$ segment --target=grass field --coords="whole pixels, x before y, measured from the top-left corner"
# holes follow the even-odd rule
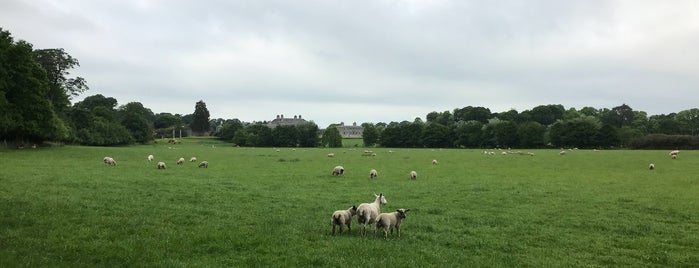
[[[371,267],[697,267],[699,263],[699,152],[683,151],[678,159],[671,160],[666,151],[606,151],[574,150],[561,157],[558,150],[534,150],[535,156],[513,155],[482,155],[482,150],[436,149],[373,149],[377,156],[362,156],[363,149],[275,148],[237,148],[209,139],[186,139],[182,145],[163,144],[108,148],[79,146],[0,151],[0,267],[90,267],[101,266],[186,267],[296,266]],[[383,193],[389,203],[381,208],[385,213],[402,207],[411,209],[403,223],[401,237],[389,236],[389,240],[359,237],[355,217],[350,233],[331,236],[330,216],[333,211],[373,200],[373,193]],[[196,164],[174,165],[179,157],[210,161],[209,169],[197,168]],[[169,167],[160,171],[145,159],[149,153]],[[343,165],[347,171],[341,178],[329,175],[334,165]],[[118,165],[112,168],[101,163],[104,156],[114,157]],[[370,182],[368,172],[372,167],[379,171],[378,179]],[[409,181],[409,170],[417,170],[418,180]],[[647,170],[650,162],[656,164],[656,170]],[[439,159],[439,166],[431,165],[431,159]],[[332,151],[336,157],[326,157]]]

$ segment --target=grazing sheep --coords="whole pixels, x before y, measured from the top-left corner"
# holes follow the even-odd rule
[[[339,225],[339,232],[341,235],[344,231],[345,224],[350,232],[351,228],[351,222],[352,216],[356,215],[357,210],[357,206],[353,206],[346,210],[339,210],[335,211],[332,215],[331,221],[332,229],[332,235],[336,234],[335,233],[336,226]]]
[[[154,160],[154,156],[152,155],[148,155],[147,158],[148,162],[152,162]]]
[[[370,179],[375,179],[377,176],[377,170],[373,169],[371,169],[370,172]]]
[[[438,161],[435,159],[432,160],[432,165],[438,165]]]
[[[563,155],[561,156],[566,155],[566,151],[563,151],[559,152],[559,155]]]
[[[166,164],[163,162],[158,162],[157,165],[157,169],[166,169]]]
[[[336,166],[332,171],[332,175],[334,176],[338,176],[343,174],[344,172],[344,167],[340,166]]]
[[[180,165],[184,163],[185,161],[185,159],[181,157],[181,158],[178,159],[176,163],[178,165]]]
[[[207,161],[203,161],[197,166],[200,167],[208,168],[209,163]]]
[[[107,165],[112,166],[116,166],[117,164],[115,160],[111,157],[104,157],[103,160],[104,164]]]
[[[336,155],[333,153],[329,153],[328,152],[327,157],[333,157]]]
[[[360,233],[362,236],[366,236],[366,225],[375,223],[376,219],[377,219],[379,214],[381,213],[380,208],[381,205],[386,205],[387,201],[381,192],[379,195],[375,195],[375,200],[371,203],[364,203],[360,204],[357,208],[357,214],[358,222],[362,227]]]
[[[376,220],[376,226],[374,230],[374,237],[376,237],[378,229],[383,228],[384,238],[387,239],[389,229],[392,235],[394,227],[397,231],[397,236],[400,237],[400,227],[402,220],[406,218],[406,214],[410,209],[398,209],[394,212],[388,213],[381,213]]]
[[[417,175],[416,171],[411,171],[410,173],[410,177],[412,180],[416,180],[417,176]]]
[[[649,170],[654,170],[655,168],[655,166],[652,162],[649,166]]]
[[[670,157],[673,159],[677,159],[678,155],[675,154]]]
[[[192,162],[196,162],[197,160],[197,158],[195,157],[191,157],[189,161]]]

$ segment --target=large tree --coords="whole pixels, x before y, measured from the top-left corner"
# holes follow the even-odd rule
[[[33,55],[35,59],[42,67],[45,71],[48,79],[49,87],[47,97],[54,109],[57,113],[64,114],[70,106],[70,101],[73,97],[78,95],[89,89],[85,79],[81,77],[69,78],[70,73],[69,70],[79,66],[79,62],[61,48],[55,49],[41,49],[33,51]]]
[[[195,108],[190,126],[191,130],[197,135],[204,135],[209,131],[210,127],[209,120],[210,114],[207,108],[205,103],[201,100],[196,103]]]
[[[332,148],[342,147],[342,138],[338,129],[333,125],[331,125],[325,130],[322,136],[321,142],[323,146],[329,147]]]
[[[362,125],[364,129],[363,128],[362,136],[363,142],[365,147],[372,147],[376,145],[378,141],[379,135],[379,133],[377,129],[373,124],[367,123],[363,123]]]
[[[9,32],[0,29],[0,103],[2,107],[0,111],[4,115],[0,115],[0,137],[19,143],[28,142],[37,143],[47,140],[63,140],[68,137],[68,131],[64,123],[56,114],[47,97],[49,85],[45,72],[32,56],[32,45],[24,41],[14,42]]]
[[[122,106],[118,109],[120,116],[122,125],[128,130],[135,141],[141,143],[147,143],[153,140],[153,121],[154,115],[151,110],[146,108],[140,102],[131,102]]]
[[[313,122],[303,122],[296,125],[299,135],[299,147],[314,147],[318,146],[319,142],[319,129],[317,125]]]

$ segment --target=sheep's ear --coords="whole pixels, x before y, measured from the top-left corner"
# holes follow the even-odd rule
[[[406,212],[410,211],[410,209],[405,209],[405,213]]]

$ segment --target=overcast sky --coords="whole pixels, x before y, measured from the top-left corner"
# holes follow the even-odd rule
[[[0,0],[0,27],[11,32],[15,40],[26,40],[37,48],[62,48],[82,64],[71,73],[86,79],[91,89],[73,101],[97,94],[116,98],[121,105],[131,102],[140,102],[155,113],[191,114],[198,100],[205,102],[213,118],[237,118],[246,122],[270,120],[281,114],[288,118],[298,114],[323,128],[332,123],[411,121],[433,111],[441,112],[469,106],[483,106],[494,112],[529,110],[538,105],[561,104],[567,108],[611,108],[624,104],[650,115],[665,114],[699,107],[699,1],[666,0],[648,1],[567,0],[535,1],[404,0],[274,1],[87,0]]]

